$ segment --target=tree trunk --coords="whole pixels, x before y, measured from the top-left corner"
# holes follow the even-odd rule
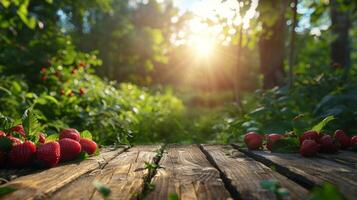
[[[261,13],[261,18],[263,22],[263,32],[260,37],[259,45],[260,61],[260,69],[263,75],[263,88],[266,89],[272,88],[276,86],[282,85],[284,76],[284,61],[285,47],[284,43],[285,39],[285,34],[286,22],[285,15],[286,9],[288,5],[288,1],[282,0],[271,0],[269,1],[264,1],[265,9]],[[269,7],[269,9],[265,8]]]
[[[349,41],[349,35],[348,33],[351,26],[350,17],[350,10],[341,10],[341,2],[337,0],[330,0],[331,12],[331,30],[335,38],[331,44],[331,59],[334,67],[344,67],[349,70],[351,60],[350,56],[351,52]]]

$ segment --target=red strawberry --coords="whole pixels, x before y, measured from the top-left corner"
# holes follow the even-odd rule
[[[339,146],[330,135],[325,135],[319,139],[318,142],[320,145],[320,151],[326,153],[336,153],[338,150]]]
[[[79,141],[80,137],[80,135],[78,131],[76,129],[72,128],[68,128],[63,130],[62,130],[59,137],[61,139],[65,138],[69,138],[74,140]]]
[[[0,131],[0,138],[2,136],[6,136],[6,133],[2,131]]]
[[[269,134],[267,138],[267,146],[266,144],[267,149],[271,150],[270,151],[272,150],[272,146],[274,142],[284,137],[282,136],[284,135],[278,134]]]
[[[8,135],[7,138],[11,140],[14,147],[15,146],[20,144],[23,142],[21,140],[17,138],[10,135]]]
[[[81,138],[83,139],[80,139],[79,143],[81,144],[82,151],[84,151],[88,153],[89,155],[94,154],[97,148],[97,144],[93,141],[88,139]]]
[[[30,141],[25,141],[24,143],[16,145],[12,149],[9,153],[9,160],[11,164],[12,165],[16,167],[24,167],[30,164],[32,158],[36,151],[36,147],[34,143]]]
[[[84,88],[80,88],[79,92],[80,96],[82,96],[86,93],[86,89]]]
[[[342,130],[336,130],[334,134],[334,137],[337,139],[341,146],[341,149],[346,149],[350,147],[351,145],[351,138]]]
[[[11,131],[14,132],[20,133],[23,137],[26,137],[26,134],[22,125],[20,124],[21,125],[17,125],[11,128]]]
[[[300,136],[299,141],[300,139],[300,144],[302,144],[304,140],[308,139],[316,141],[319,139],[319,134],[315,131],[310,130],[312,131],[307,131],[302,135]]]
[[[318,153],[319,149],[319,145],[313,140],[309,139],[307,139],[303,141],[301,146],[300,147],[300,154],[305,157],[309,157],[314,156]]]
[[[357,145],[357,136],[353,136],[351,139],[351,142],[353,145]]]
[[[250,150],[256,150],[262,147],[263,137],[265,136],[262,136],[262,135],[255,132],[250,132],[246,134],[244,138],[244,141],[247,146]]]
[[[37,149],[35,161],[41,165],[42,166],[47,167],[51,167],[56,166],[60,159],[60,146],[58,142],[50,142],[39,146]]]
[[[61,161],[68,161],[73,160],[79,155],[81,151],[81,147],[80,143],[76,141],[69,138],[66,138],[59,140],[61,156]]]
[[[39,139],[38,142],[42,144],[44,144],[46,139],[44,133],[40,133],[39,135]]]
[[[7,162],[7,153],[5,152],[0,150],[0,167],[1,167],[5,166],[6,160]]]

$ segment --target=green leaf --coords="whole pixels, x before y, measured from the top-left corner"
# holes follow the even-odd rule
[[[8,8],[10,6],[11,2],[10,0],[1,0],[0,3],[6,8]]]
[[[5,137],[0,137],[0,150],[1,150],[6,152],[11,150],[12,146],[12,142],[9,138]]]
[[[260,182],[260,186],[264,189],[268,190],[272,192],[275,192],[276,190],[279,186],[279,184],[277,180],[263,180]]]
[[[294,153],[299,151],[299,140],[296,138],[289,137],[287,138],[283,138],[274,142],[272,145],[272,152],[283,153]]]
[[[311,130],[316,131],[316,132],[320,133],[321,130],[331,121],[335,119],[333,116],[329,116],[327,117],[313,127]]]
[[[168,196],[168,200],[179,200],[179,197],[177,193],[169,193]]]
[[[317,187],[314,189],[313,190],[309,197],[309,200],[344,200],[344,198],[342,194],[340,193],[336,187],[329,183],[324,183],[322,187]]]
[[[289,192],[287,188],[286,188],[280,187],[282,188],[277,188],[279,189],[275,192],[281,197],[285,197],[289,196]]]
[[[46,142],[58,141],[59,139],[59,134],[52,134],[46,137]]]
[[[0,130],[2,130],[6,132],[14,126],[14,121],[10,118],[0,114]]]
[[[9,95],[13,94],[11,92],[11,91],[5,88],[0,86],[0,91],[3,91]]]
[[[3,186],[5,187],[0,187],[0,197],[13,192],[17,190],[17,189],[7,186]]]
[[[109,196],[111,192],[110,188],[109,188],[102,183],[98,181],[94,181],[93,184],[97,190],[103,197],[104,198],[110,197]]]
[[[92,135],[90,131],[86,130],[84,132],[83,130],[80,134],[80,137],[83,138],[92,140]]]
[[[77,157],[75,160],[75,162],[80,162],[87,159],[89,156],[85,151],[82,151]]]
[[[41,132],[42,128],[40,124],[37,119],[37,117],[33,111],[33,106],[32,106],[26,110],[25,111],[22,117],[22,124],[27,135],[32,141],[37,142],[38,140],[38,133]]]

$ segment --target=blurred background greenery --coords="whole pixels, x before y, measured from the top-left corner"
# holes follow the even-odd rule
[[[267,133],[303,132],[328,115],[333,115],[338,119],[329,124],[326,131],[341,128],[351,135],[357,134],[357,53],[356,2],[348,0],[243,0],[89,0],[81,1],[59,0],[0,0],[0,114],[17,120],[28,106],[36,102],[35,109],[48,135],[54,133],[65,127],[74,127],[80,130],[88,129],[93,133],[95,140],[102,144],[174,142],[180,143],[207,142],[225,143],[239,141],[244,133],[252,130]]]

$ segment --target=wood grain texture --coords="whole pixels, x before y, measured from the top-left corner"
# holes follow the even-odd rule
[[[14,192],[1,197],[0,199],[17,200],[35,199],[46,198],[51,193],[55,191],[84,174],[92,171],[96,169],[100,168],[108,163],[112,159],[119,154],[124,151],[124,148],[117,149],[107,149],[100,154],[99,156],[93,157],[79,163],[68,163],[63,165],[39,172],[39,173],[32,174],[15,179],[15,180],[3,185],[6,186],[18,189]]]
[[[102,169],[94,171],[91,173],[81,177],[67,185],[52,195],[51,199],[61,200],[78,199],[84,200],[93,199],[102,199],[101,195],[96,190],[93,185],[93,181],[99,181],[111,189],[110,199],[122,200],[132,199],[136,197],[135,195],[141,193],[144,183],[143,178],[147,175],[148,171],[145,167],[145,162],[151,162],[156,154],[156,150],[161,147],[158,145],[151,145],[149,146],[143,146],[133,147],[127,151],[118,156]]]
[[[201,145],[203,151],[209,154],[209,158],[213,160],[213,161],[224,174],[227,178],[231,180],[231,184],[235,187],[239,194],[241,200],[246,200],[277,199],[274,193],[261,188],[260,184],[262,180],[271,180],[273,179],[279,181],[281,186],[288,189],[290,193],[290,199],[307,199],[308,191],[304,188],[282,175],[272,170],[266,166],[252,159],[230,146],[216,145]]]
[[[320,157],[338,162],[342,164],[347,165],[351,167],[357,168],[357,153],[349,151],[339,151],[338,153],[334,154],[320,154]]]
[[[181,200],[192,200],[197,199],[208,200],[213,199],[217,200],[224,199],[231,199],[229,192],[225,189],[223,181],[220,178],[218,170],[213,167],[208,161],[206,157],[196,145],[169,145],[166,149],[160,162],[160,166],[155,177],[153,178],[152,182],[155,186],[154,190],[148,194],[146,199],[159,200],[167,200],[170,194],[177,194]]]
[[[326,159],[320,158],[305,158],[298,154],[286,154],[272,153],[264,151],[250,151],[256,155],[271,161],[276,165],[285,167],[292,172],[309,180],[318,185],[322,185],[323,183],[328,182],[336,186],[344,195],[348,199],[352,200],[356,199],[357,193],[357,170],[348,166],[332,161]]]

